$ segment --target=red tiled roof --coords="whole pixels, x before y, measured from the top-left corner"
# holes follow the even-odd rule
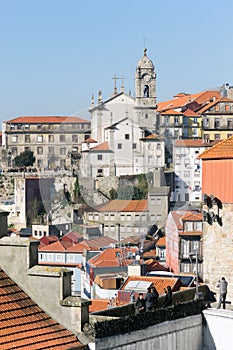
[[[178,290],[177,281],[178,283],[179,278],[171,277],[150,276],[129,276],[124,284],[121,289],[123,291],[124,291],[126,286],[129,281],[147,281],[153,283],[153,286],[155,286],[157,290],[160,295],[164,294],[164,288],[167,288],[167,286],[171,286],[171,287],[173,291]]]
[[[220,92],[218,91],[205,91],[200,93],[192,94],[187,94],[181,93],[183,94],[177,94],[175,98],[171,100],[160,102],[157,104],[158,108],[157,111],[161,113],[162,112],[166,110],[173,109],[181,108],[189,104],[190,103],[195,101],[197,104],[202,105],[205,103],[209,103],[209,102],[213,97],[218,98],[220,97]]]
[[[165,111],[160,113],[162,115],[183,115],[183,113],[181,112],[176,111],[172,109],[169,109]]]
[[[195,112],[190,109],[187,109],[183,114],[184,116],[189,117],[202,117],[197,113]]]
[[[108,248],[103,251],[92,258],[88,260],[88,263],[93,266],[97,267],[120,266],[126,266],[132,263],[132,260],[128,259],[127,261],[126,256],[123,260],[123,250],[120,248]],[[133,252],[137,252],[137,248],[129,248],[129,251]],[[117,253],[121,254],[120,255],[119,258],[117,257]]]
[[[85,250],[95,250],[95,247],[91,245],[91,244],[86,241],[88,240],[84,240],[80,242],[76,244],[75,244],[72,246],[67,248],[67,252],[72,252],[81,253]]]
[[[109,300],[103,299],[91,299],[91,305],[89,305],[89,313],[96,312],[98,311],[107,309]]]
[[[147,272],[156,271],[166,271],[166,272],[168,271],[167,268],[166,268],[161,264],[157,261],[153,259],[148,259],[150,260],[145,260],[146,268]],[[143,255],[144,257],[144,254]]]
[[[200,159],[232,159],[233,157],[233,136],[232,136],[227,139],[221,141],[216,144],[209,149],[205,151],[197,157]]]
[[[0,271],[0,349],[6,349],[10,350],[15,349],[27,350],[34,349],[56,349],[67,350],[72,348],[75,349],[84,349],[84,346],[77,340],[76,336],[52,319],[27,296],[1,269]]]
[[[110,151],[109,145],[108,141],[106,141],[92,148],[91,149],[90,151]]]
[[[187,212],[182,218],[183,221],[202,221],[202,213],[199,213]]]
[[[74,244],[68,240],[63,240],[65,241],[61,241],[55,242],[49,245],[39,248],[40,251],[59,252],[68,250],[66,249]]]
[[[83,236],[79,233],[74,231],[71,231],[67,233],[60,239],[63,241],[67,239],[71,241],[73,243],[77,243],[82,240],[83,240]]]
[[[71,116],[23,116],[13,119],[7,121],[7,124],[14,123],[19,123],[32,124],[34,123],[39,124],[56,123],[54,124],[67,123],[90,123],[90,121]]]
[[[226,97],[221,97],[223,98],[220,98],[208,104],[199,110],[198,113],[201,114],[207,111],[207,110],[221,102],[233,102],[233,100]]]
[[[166,246],[166,236],[162,236],[164,237],[160,237],[156,243],[156,246]]]
[[[53,236],[53,235],[51,236],[45,236],[40,239],[40,247],[46,246],[55,242],[59,240],[57,236]]]
[[[148,207],[148,203],[147,199],[142,199],[144,200],[112,200],[104,204],[97,206],[97,211],[104,212],[130,212],[136,212],[147,211]]]

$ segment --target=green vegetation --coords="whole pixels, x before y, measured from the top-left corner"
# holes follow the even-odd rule
[[[18,167],[26,167],[31,166],[35,163],[35,159],[34,154],[33,152],[29,150],[25,150],[25,151],[20,153],[19,155],[14,158],[14,164]]]

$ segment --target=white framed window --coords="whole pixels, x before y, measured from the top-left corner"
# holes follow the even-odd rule
[[[61,261],[61,254],[57,254],[56,257],[56,261]]]
[[[43,142],[43,135],[38,135],[37,138],[37,142],[41,142],[39,143]]]
[[[140,215],[136,214],[135,217],[135,221],[140,221]]]
[[[16,143],[18,140],[18,136],[12,136],[12,143]]]
[[[131,221],[131,215],[128,214],[127,217],[127,221]]]
[[[104,216],[104,220],[106,220],[107,222],[108,218],[108,214],[105,214]]]
[[[190,171],[184,171],[184,177],[190,177]]]
[[[51,261],[53,260],[53,254],[48,254],[48,260]]]
[[[115,226],[113,225],[110,226],[110,231],[113,232],[115,231]]]
[[[157,198],[157,205],[161,205],[161,198]]]
[[[74,254],[69,254],[69,261],[74,261]]]
[[[114,221],[115,217],[115,215],[113,214],[110,215],[111,221]]]
[[[121,221],[124,221],[125,220],[125,216],[126,215],[122,214],[120,216]]]

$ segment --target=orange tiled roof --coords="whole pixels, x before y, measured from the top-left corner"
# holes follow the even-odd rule
[[[162,115],[183,115],[183,113],[181,112],[176,111],[172,109],[168,109],[170,110],[167,110],[163,112],[159,113]]]
[[[56,349],[67,350],[72,348],[79,349],[84,349],[84,346],[77,340],[76,336],[52,319],[27,296],[1,269],[0,272],[0,349],[15,349],[15,348],[23,350],[30,349]]]
[[[200,114],[199,114],[195,112],[190,109],[187,109],[183,114],[184,116],[189,117],[201,117]]]
[[[189,104],[190,103],[195,101],[198,105],[202,105],[209,102],[213,97],[218,98],[220,98],[220,92],[218,91],[205,91],[200,93],[192,94],[187,94],[181,93],[183,94],[177,94],[174,99],[168,100],[169,101],[160,102],[157,104],[158,108],[157,111],[161,113],[162,112],[166,110],[173,109],[181,108]]]
[[[227,139],[223,140],[219,142],[215,145],[208,149],[198,156],[199,159],[232,159],[233,157],[233,136],[232,136]]]
[[[202,221],[202,213],[199,213],[187,212],[182,218],[183,221]]]
[[[148,209],[148,203],[147,199],[142,199],[144,200],[112,200],[104,204],[97,206],[97,211],[104,212],[138,212],[147,211]]]
[[[92,148],[91,149],[90,151],[108,151],[110,150],[108,141],[106,141]]]
[[[132,263],[132,260],[128,259],[127,261],[126,256],[123,260],[123,250],[120,248],[108,248],[103,251],[92,258],[88,260],[88,263],[93,266],[97,267],[118,266],[126,266]],[[130,248],[131,253],[132,252],[136,252],[138,248]],[[120,258],[116,257],[118,252],[120,254]]]
[[[89,313],[95,312],[107,309],[109,300],[103,299],[91,299],[91,305],[89,305]]]
[[[179,139],[181,140],[176,140],[174,144],[174,147],[205,147],[203,146],[207,145],[205,141],[201,139]],[[208,145],[210,145],[209,143]]]
[[[121,289],[123,291],[129,281],[147,281],[153,283],[153,286],[155,286],[157,290],[160,295],[164,294],[164,288],[167,288],[167,286],[171,286],[172,290],[177,290],[177,283],[179,279],[180,278],[170,277],[150,276],[129,276],[124,284]]]
[[[23,116],[7,121],[7,124],[14,123],[19,123],[32,124],[34,123],[39,124],[56,123],[60,124],[61,123],[90,123],[90,121],[71,116]]]
[[[95,250],[95,247],[90,245],[86,240],[84,240],[67,248],[67,251],[70,252],[82,253],[85,250]]]
[[[166,236],[162,236],[164,237],[160,237],[156,243],[156,246],[166,246]]]
[[[61,238],[62,241],[67,239],[74,243],[77,243],[84,238],[83,237],[80,233],[73,231],[71,231],[67,233]]]
[[[207,111],[207,110],[221,102],[233,102],[233,100],[226,97],[221,97],[223,98],[220,98],[206,105],[197,112],[200,114],[201,114]]]
[[[68,240],[63,240],[65,241],[58,241],[43,247],[39,248],[40,251],[46,251],[57,252],[66,251],[68,247],[70,247],[74,244]]]
[[[156,271],[166,271],[166,272],[168,271],[166,267],[165,267],[157,261],[153,259],[148,259],[150,260],[145,260],[145,265],[146,263],[147,269],[146,267],[147,272]],[[143,255],[144,257],[144,254]]]
[[[181,108],[193,101],[199,97],[203,94],[203,92],[199,92],[201,93],[183,95],[183,94],[179,97],[167,101],[161,102],[160,102],[156,105],[158,106],[157,111],[159,112],[163,112],[163,111],[172,109]]]

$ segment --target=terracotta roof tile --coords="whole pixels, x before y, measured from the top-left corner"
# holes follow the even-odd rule
[[[179,139],[181,140],[176,140],[174,144],[175,147],[199,147],[197,148],[204,147],[209,148],[216,144],[220,142],[220,140],[216,140],[208,142],[205,141],[201,139]]]
[[[84,346],[77,340],[76,336],[52,319],[29,298],[1,269],[0,271],[0,349],[9,349],[7,350],[18,349],[27,350],[34,349],[56,349],[67,350],[72,347],[76,349],[84,349]]]
[[[230,137],[230,138],[223,140],[219,142],[218,143],[198,156],[199,159],[232,159],[233,157],[233,136]]]
[[[39,124],[56,123],[54,124],[67,123],[90,123],[90,121],[71,116],[23,116],[13,119],[7,121],[7,124],[14,123],[19,123],[32,124],[34,123]]]
[[[164,288],[165,288],[170,285],[173,291],[178,290],[178,286],[177,283],[179,279],[180,278],[170,277],[150,276],[129,276],[124,284],[121,289],[123,291],[127,285],[128,282],[133,281],[146,281],[150,282],[155,286],[157,290],[160,295],[164,294]]]
[[[202,221],[202,213],[198,212],[199,213],[190,212],[186,212],[185,215],[182,216],[182,220],[185,221]]]
[[[104,211],[108,212],[112,211],[113,212],[136,212],[147,211],[148,205],[148,201],[145,199],[141,200],[112,200],[104,204],[97,206],[97,211],[104,212]]]
[[[108,141],[106,141],[92,148],[91,149],[90,151],[92,152],[93,151],[110,151],[109,145]]]
[[[91,299],[91,305],[89,305],[89,311],[90,313],[95,312],[102,310],[103,310],[107,309],[108,305],[108,303],[109,301],[105,299]]]
[[[68,240],[63,240],[65,241],[61,241],[55,242],[46,246],[39,248],[40,251],[45,251],[58,252],[65,251],[74,244]]]
[[[118,266],[126,266],[132,263],[132,260],[128,259],[124,255],[124,251],[126,254],[126,251],[121,248],[108,248],[103,251],[92,258],[88,260],[88,264],[97,267]],[[137,248],[130,247],[132,248],[128,248],[128,251],[135,252],[137,251]],[[119,255],[119,257],[117,257],[117,252]]]
[[[156,246],[166,246],[166,236],[162,236],[164,237],[160,237],[156,243]]]
[[[183,114],[184,116],[189,117],[201,117],[200,114],[199,114],[195,112],[190,109],[187,109]]]
[[[169,109],[165,111],[160,113],[162,115],[183,115],[183,113],[181,112],[176,111],[172,109]]]
[[[201,114],[207,111],[212,107],[216,105],[221,102],[233,102],[233,100],[226,97],[222,97],[206,105],[197,112],[200,114]]]

